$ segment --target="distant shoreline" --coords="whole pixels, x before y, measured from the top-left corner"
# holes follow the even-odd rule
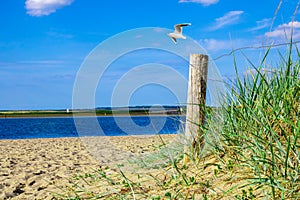
[[[96,115],[93,113],[69,113],[58,113],[60,114],[52,113],[43,113],[39,114],[23,113],[11,113],[9,114],[0,114],[0,119],[11,118],[39,118],[58,117],[91,117]],[[100,117],[121,116],[125,116],[123,117],[130,116],[165,116],[163,115],[170,116],[185,116],[185,114],[167,113],[132,113],[128,114],[124,113],[113,113],[115,114],[109,113],[111,114],[96,114],[97,118],[98,116]]]
[[[93,109],[75,109],[53,110],[4,110],[0,111],[0,118],[36,118],[57,117],[73,117],[73,116],[77,117],[99,116],[160,116],[164,115],[171,116],[185,115],[185,108],[174,106],[157,107],[141,106],[134,107],[125,107],[111,108],[109,107]]]

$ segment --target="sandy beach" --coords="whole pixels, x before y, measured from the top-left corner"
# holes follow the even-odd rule
[[[108,167],[107,170],[114,170],[114,167],[127,161],[130,158],[142,154],[155,151],[158,146],[162,144],[161,138],[157,136],[127,136],[125,137],[104,137],[82,138],[37,139],[17,140],[0,140],[0,199],[54,199],[53,194],[61,193],[65,184],[68,183],[68,179],[74,175],[85,172],[90,172],[96,169]],[[163,138],[166,142],[173,139],[175,135],[164,135]]]

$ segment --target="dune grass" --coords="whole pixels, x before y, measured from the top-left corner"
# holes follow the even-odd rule
[[[182,164],[183,152],[183,146],[179,143],[171,148],[165,147],[158,151],[139,160],[131,165],[137,168],[132,171],[123,171],[121,167],[119,171],[106,172],[110,169],[98,169],[93,173],[77,176],[70,179],[70,184],[64,190],[63,194],[55,195],[59,199],[203,199],[300,199],[300,65],[300,55],[299,50],[293,59],[293,46],[289,45],[286,57],[282,56],[281,64],[268,71],[262,70],[270,49],[267,50],[260,66],[255,66],[249,61],[251,72],[246,76],[240,77],[236,69],[237,79],[229,88],[226,98],[226,102],[222,108],[210,110],[206,123],[203,128],[204,132],[205,145],[200,158],[192,161],[187,165]],[[157,164],[159,159],[165,162]]]
[[[230,160],[240,167],[244,167],[249,175],[247,181],[257,190],[263,187],[266,197],[274,199],[295,199],[300,198],[300,143],[299,139],[300,125],[299,119],[300,115],[300,74],[299,51],[296,58],[292,58],[292,44],[288,49],[287,56],[281,60],[281,65],[267,72],[249,62],[254,71],[246,77],[237,79],[236,83],[227,98],[229,107],[223,107],[221,133],[219,136],[219,142],[213,144],[214,153],[219,157],[224,157],[220,160]],[[268,55],[268,50],[261,64],[262,67]]]

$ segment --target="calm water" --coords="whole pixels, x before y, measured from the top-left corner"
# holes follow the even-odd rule
[[[101,133],[97,132],[93,126],[92,122],[96,118],[88,117],[76,118],[76,126],[72,117],[48,118],[12,118],[0,119],[0,139],[18,139],[41,138],[77,137],[79,136],[101,136],[99,135],[113,136],[147,134],[158,134],[156,133],[172,134],[176,133],[183,128],[180,122],[181,118],[177,116],[163,117],[156,116],[151,118],[153,122],[151,122],[149,117],[145,116],[136,116],[134,117],[110,117],[97,117],[98,124],[100,125],[102,132]]]

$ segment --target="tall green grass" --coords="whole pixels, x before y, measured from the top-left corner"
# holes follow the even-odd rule
[[[215,154],[222,160],[230,160],[234,162],[237,167],[245,168],[245,172],[248,176],[249,185],[253,186],[257,190],[264,190],[265,196],[274,199],[296,199],[300,198],[300,124],[299,120],[300,116],[300,68],[299,51],[295,58],[292,58],[292,46],[290,44],[286,57],[282,57],[281,64],[266,72],[262,67],[269,53],[269,48],[260,66],[256,66],[249,61],[252,73],[248,74],[247,76],[239,77],[237,71],[237,78],[226,99],[227,102],[222,109],[221,116],[222,123],[218,137],[219,142],[211,143]]]

